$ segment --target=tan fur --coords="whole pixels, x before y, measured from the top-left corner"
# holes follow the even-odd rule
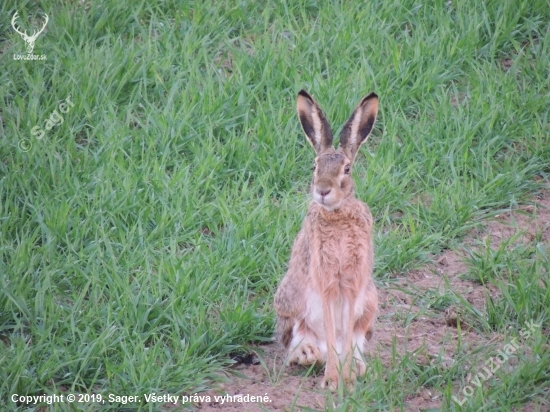
[[[354,197],[353,183],[350,170],[357,151],[373,128],[378,108],[378,99],[374,93],[362,99],[343,129],[338,150],[333,149],[330,127],[317,103],[304,90],[298,94],[297,109],[306,136],[316,152],[315,169],[311,189],[313,198],[306,217],[294,243],[288,269],[275,295],[274,303],[277,316],[277,337],[288,350],[289,361],[305,365],[326,363],[323,385],[329,384],[333,390],[338,386],[338,369],[341,364],[344,382],[352,382],[355,377],[364,374],[366,367],[362,359],[365,341],[371,338],[378,302],[376,289],[372,279],[374,256],[372,237],[373,218],[368,207]]]

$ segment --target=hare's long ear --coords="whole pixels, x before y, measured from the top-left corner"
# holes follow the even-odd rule
[[[333,135],[330,127],[323,113],[318,105],[310,95],[306,91],[302,90],[298,93],[297,100],[297,111],[303,129],[309,142],[313,147],[318,155],[328,150],[334,150],[332,146]]]
[[[339,149],[353,162],[356,154],[359,148],[366,140],[372,130],[375,123],[378,111],[378,97],[375,93],[371,93],[363,98],[350,117],[344,126],[340,136]]]

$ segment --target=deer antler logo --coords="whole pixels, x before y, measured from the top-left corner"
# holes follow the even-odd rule
[[[22,36],[23,40],[27,43],[26,50],[27,54],[32,54],[37,37],[40,35],[45,28],[49,20],[48,14],[45,14],[45,21],[43,27],[39,31],[35,31],[31,36],[27,35],[26,32],[21,32],[16,26],[16,20],[19,12],[16,12],[13,17],[11,23],[14,30]]]

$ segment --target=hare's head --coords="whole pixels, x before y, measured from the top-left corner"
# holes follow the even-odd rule
[[[345,199],[354,193],[353,181],[351,177],[351,171],[356,154],[361,144],[365,142],[375,123],[378,110],[378,98],[375,93],[371,93],[362,99],[343,128],[338,149],[334,148],[332,144],[333,136],[329,125],[322,111],[312,97],[306,91],[302,90],[298,93],[297,102],[297,109],[301,124],[309,142],[315,150],[316,154],[311,191],[314,200],[328,211],[333,211],[339,209]]]

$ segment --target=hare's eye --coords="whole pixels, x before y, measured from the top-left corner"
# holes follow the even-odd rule
[[[315,171],[316,167],[316,163],[314,163],[312,167],[312,171]]]
[[[345,166],[344,172],[345,174],[349,174],[350,172],[350,166],[349,164]]]

